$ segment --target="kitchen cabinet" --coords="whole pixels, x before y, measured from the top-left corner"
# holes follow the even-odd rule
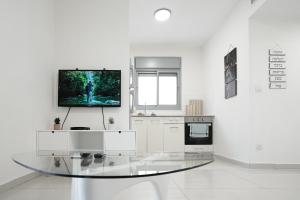
[[[184,124],[169,123],[165,123],[167,124],[164,124],[164,152],[184,152]]]
[[[183,117],[132,117],[132,129],[136,131],[137,141],[137,150],[139,153],[152,152],[184,152],[184,121]]]
[[[148,120],[147,138],[148,148],[148,152],[162,152],[164,147],[163,138],[164,138],[162,132],[164,128],[163,126],[162,119],[158,118],[153,118]]]
[[[134,129],[136,132],[136,148],[137,152],[141,153],[145,153],[148,152],[147,135],[148,124],[148,120],[146,120],[142,118],[135,118],[133,119],[132,120],[133,131]]]

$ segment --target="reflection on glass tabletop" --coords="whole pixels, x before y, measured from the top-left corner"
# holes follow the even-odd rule
[[[71,152],[66,155],[61,156],[51,155],[38,155],[37,152],[16,154],[12,157],[14,161],[24,167],[41,173],[50,175],[80,178],[125,178],[140,177],[160,175],[183,171],[195,168],[211,163],[213,160],[213,154],[205,152],[199,153],[149,153],[145,154],[129,155],[102,153],[87,153]]]

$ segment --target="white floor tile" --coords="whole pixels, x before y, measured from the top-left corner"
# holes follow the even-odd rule
[[[210,189],[187,189],[183,191],[187,196],[189,200],[299,200],[300,194],[299,190],[284,190],[280,189],[276,190],[264,189],[215,189],[212,190]]]
[[[3,200],[68,200],[70,199],[70,195],[69,190],[63,189],[17,189],[13,189],[0,195],[0,199]]]
[[[18,186],[16,189],[60,189],[64,188],[69,189],[71,186],[71,179],[69,178],[60,177],[50,176],[40,176],[24,184]]]
[[[299,189],[300,191],[300,174],[246,174],[248,175],[244,175],[244,179],[247,180],[248,180],[264,188],[269,189],[276,189],[274,188],[283,189]]]
[[[210,189],[217,188],[221,189],[232,188],[258,188],[259,186],[247,180],[226,172],[226,171],[208,169],[206,170],[197,171],[192,171],[181,174],[176,175],[174,176],[174,180],[177,185],[182,188],[205,188]]]

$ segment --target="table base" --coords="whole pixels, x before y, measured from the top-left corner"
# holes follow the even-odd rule
[[[104,179],[100,179],[78,178],[72,178],[72,186],[71,190],[72,194],[71,193],[72,200],[112,200],[115,195],[124,190],[139,183],[145,182],[149,182],[153,185],[157,195],[157,199],[162,200],[166,200],[167,196],[168,188],[168,184],[170,179],[169,175],[161,175],[157,176],[153,176],[136,178]]]

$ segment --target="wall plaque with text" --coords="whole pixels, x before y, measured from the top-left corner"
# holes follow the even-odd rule
[[[281,63],[271,62],[269,64],[269,68],[272,69],[285,69],[286,68],[286,64],[285,63]]]
[[[270,76],[269,79],[270,82],[285,82],[286,80],[286,76]]]
[[[269,88],[272,89],[285,89],[287,88],[286,77],[286,56],[285,52],[281,49],[270,49],[269,52]]]
[[[277,55],[285,56],[285,54],[283,50],[274,50],[270,49],[269,51],[269,55],[276,55],[279,56]]]
[[[272,89],[286,89],[287,87],[287,83],[286,82],[282,82],[278,83],[271,82],[269,88]]]
[[[277,62],[281,63],[285,63],[286,62],[285,57],[286,56],[277,55],[279,56],[275,55],[271,55],[269,56],[269,60],[271,63],[274,62],[279,63]]]
[[[270,76],[271,75],[278,76],[279,75],[284,76],[285,74],[285,70],[271,69],[269,71]]]

